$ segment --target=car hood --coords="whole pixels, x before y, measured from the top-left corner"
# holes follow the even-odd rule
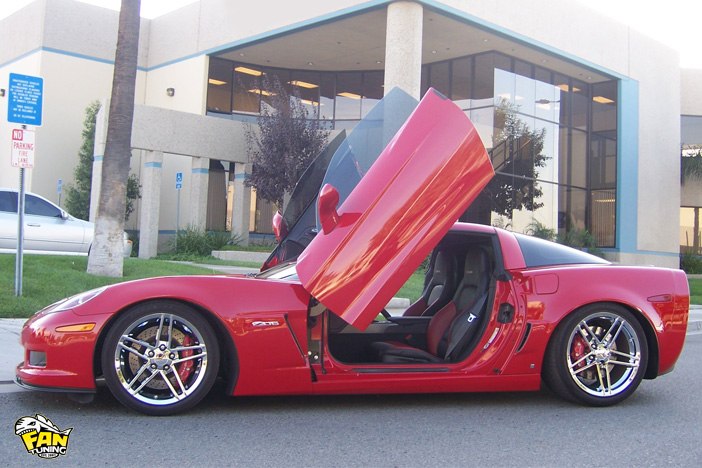
[[[361,148],[349,146],[344,156],[337,161],[335,156],[329,166],[348,164],[357,167],[369,166],[352,187],[345,178],[326,178],[318,198],[318,234],[298,258],[297,271],[302,285],[327,308],[357,328],[363,330],[368,326],[485,186],[494,174],[488,155],[475,128],[460,108],[431,88],[374,162],[368,164],[359,153]]]

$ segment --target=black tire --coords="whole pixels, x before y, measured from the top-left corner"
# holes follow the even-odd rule
[[[137,305],[116,320],[107,334],[102,351],[101,359],[103,371],[108,387],[117,400],[129,408],[151,415],[170,415],[190,409],[206,396],[217,377],[220,355],[216,337],[209,323],[193,309],[180,303],[169,301],[157,301]]]
[[[633,314],[620,305],[610,303],[590,304],[575,311],[564,319],[553,334],[545,353],[542,376],[545,382],[554,393],[565,399],[593,406],[608,406],[616,404],[628,398],[638,387],[646,371],[648,360],[648,349],[645,334],[640,324]]]

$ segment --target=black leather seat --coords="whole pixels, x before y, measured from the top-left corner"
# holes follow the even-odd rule
[[[454,294],[457,280],[456,275],[457,268],[455,255],[445,250],[439,250],[436,254],[431,272],[431,276],[420,298],[407,309],[402,316],[432,316],[442,308],[450,301]]]
[[[434,315],[429,323],[427,333],[427,350],[419,349],[402,343],[392,342],[376,342],[371,345],[382,363],[440,363],[457,359],[478,338],[477,334],[480,328],[481,319],[489,308],[487,304],[490,288],[490,262],[487,252],[481,248],[472,247],[467,251],[463,277],[451,301]]]

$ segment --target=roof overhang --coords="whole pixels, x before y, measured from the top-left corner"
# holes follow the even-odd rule
[[[385,59],[387,2],[376,2],[369,6],[314,20],[265,34],[212,53],[213,56],[257,65],[299,70],[334,71],[384,70]],[[423,27],[422,63],[427,64],[490,51],[496,51],[590,83],[611,80],[613,76],[579,61],[546,45],[542,45],[497,26],[475,19],[454,10],[443,9],[436,3],[417,2],[424,5]]]

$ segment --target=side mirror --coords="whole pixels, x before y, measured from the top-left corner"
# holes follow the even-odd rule
[[[272,225],[277,241],[280,242],[288,233],[288,228],[287,223],[281,213],[278,210],[273,217],[272,221]]]
[[[318,213],[322,229],[325,235],[329,233],[337,226],[339,220],[339,216],[336,208],[339,202],[339,193],[331,184],[325,184],[323,188],[321,189],[318,200]]]
[[[66,220],[70,219],[69,218],[69,214],[66,211],[62,210],[61,209],[60,214],[61,219]]]

